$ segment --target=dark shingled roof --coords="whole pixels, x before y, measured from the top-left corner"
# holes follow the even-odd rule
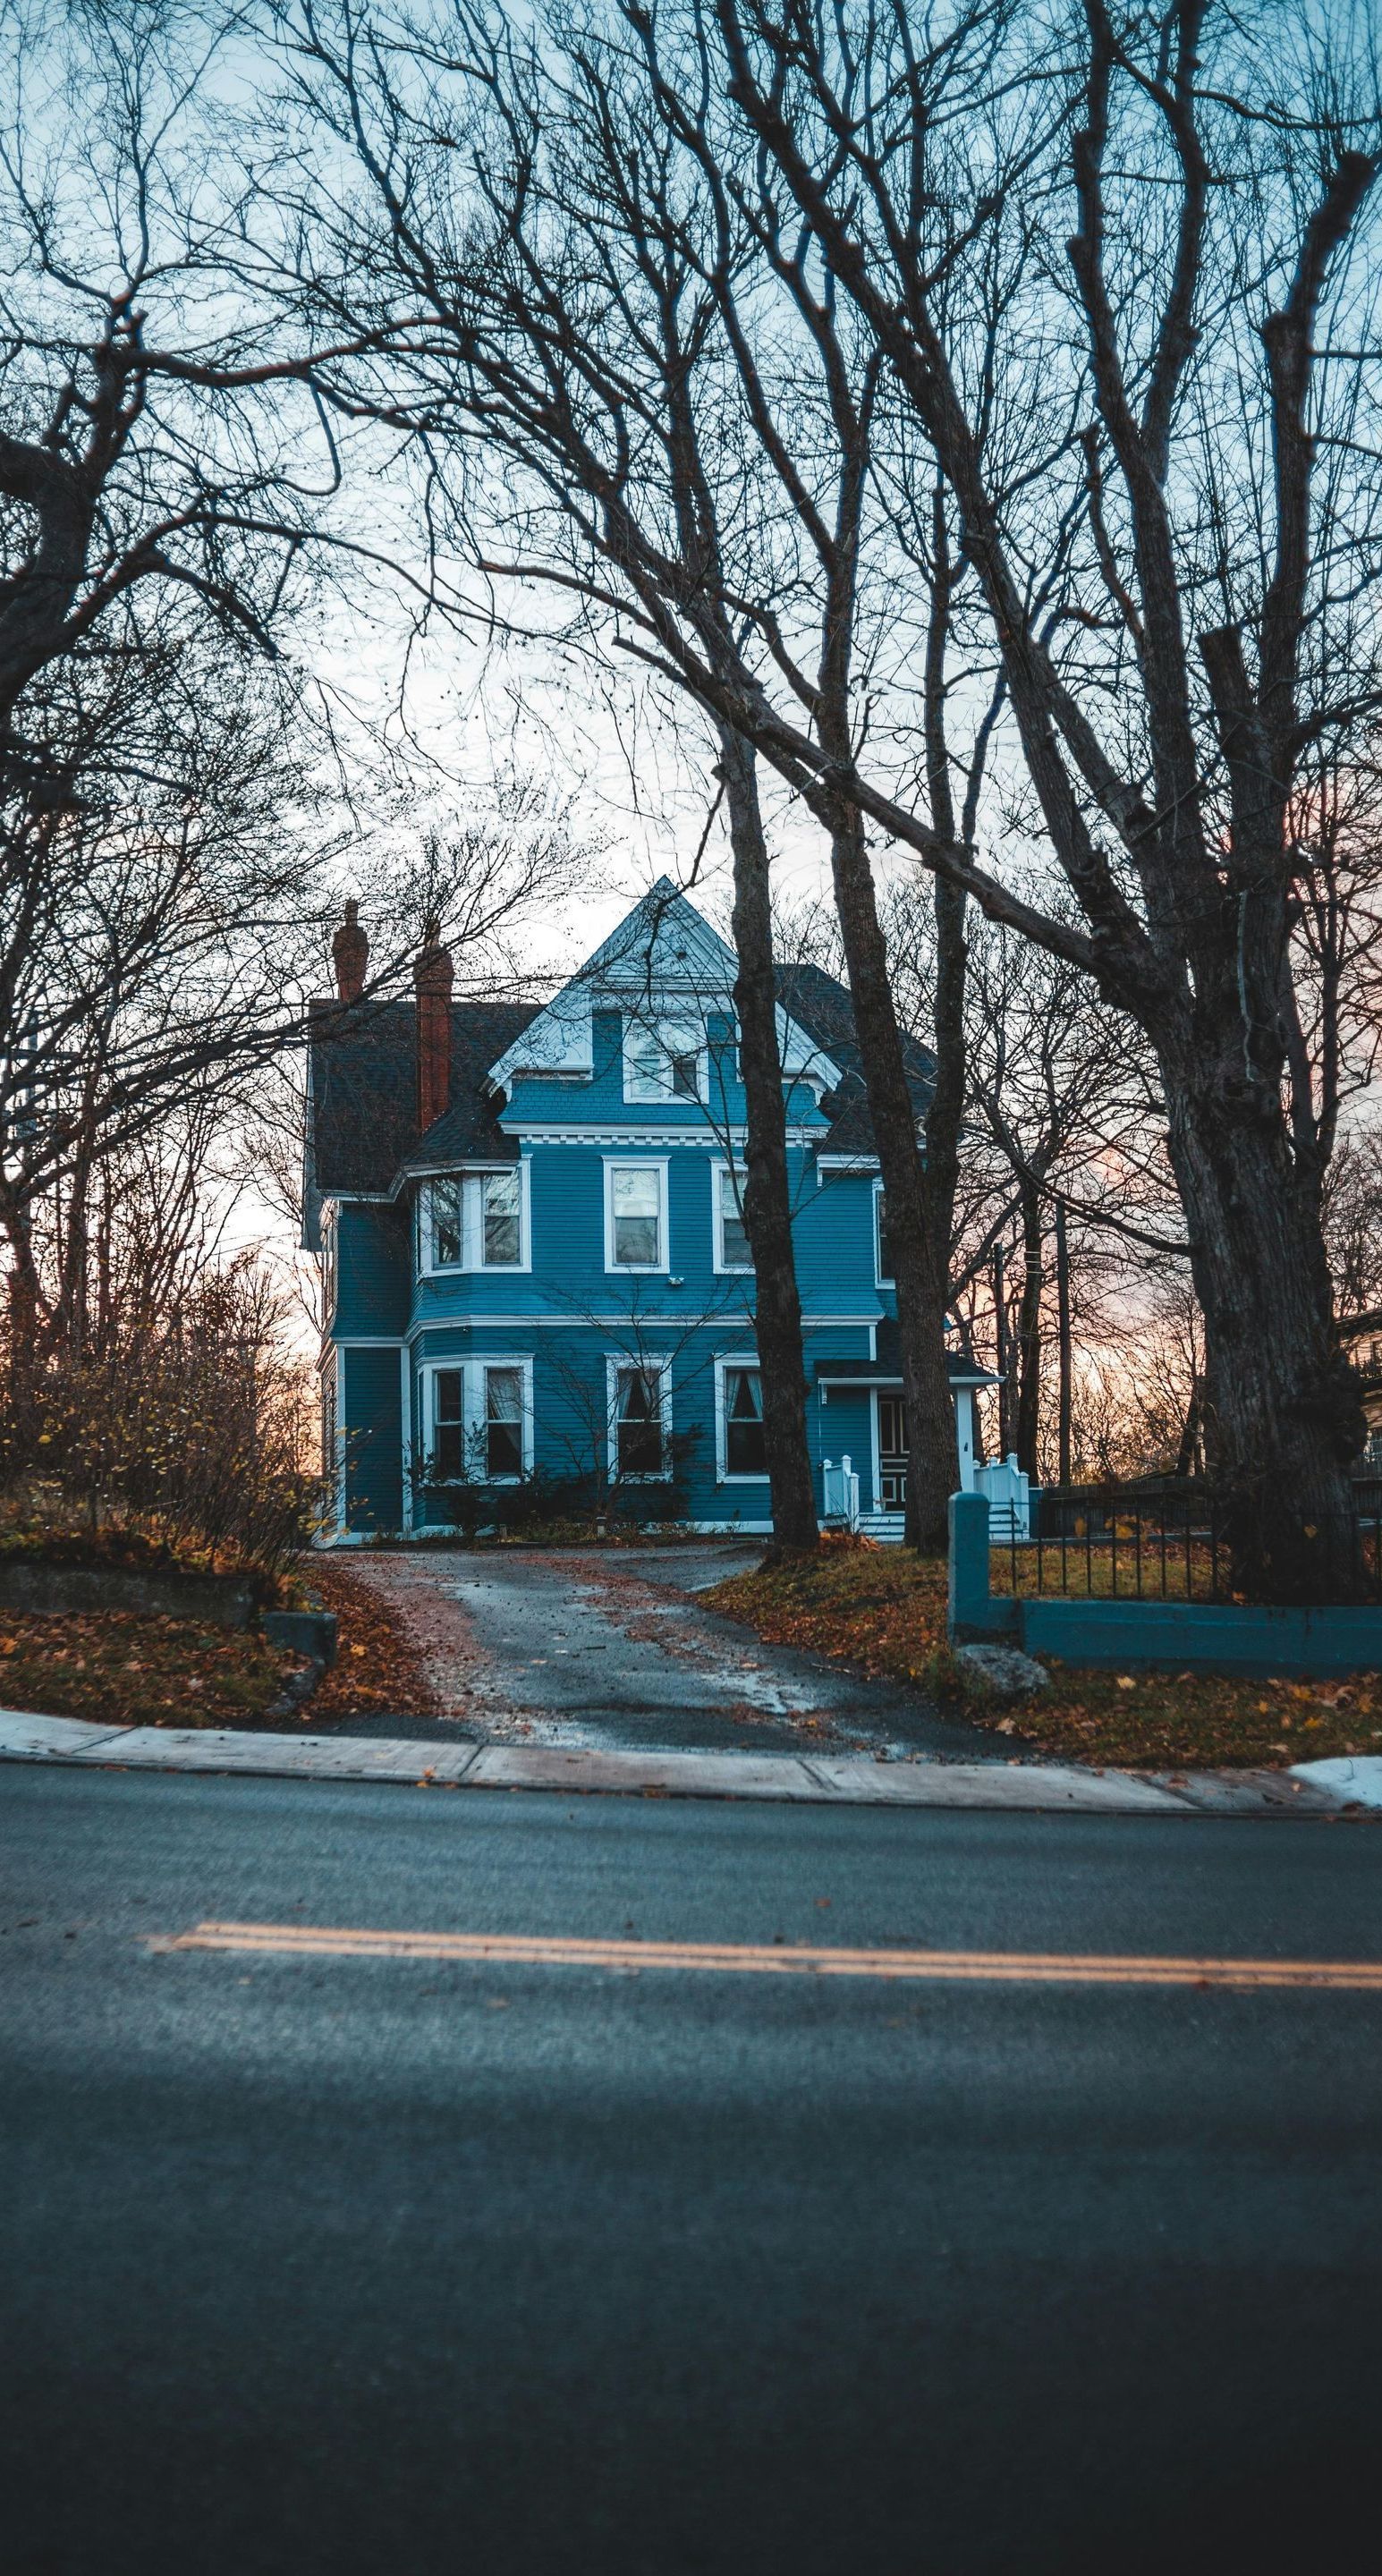
[[[847,988],[816,966],[797,962],[775,969],[778,1004],[841,1069],[842,1081],[826,1103],[832,1112],[832,1124],[820,1147],[821,1152],[872,1155],[877,1152],[870,1119],[852,998]],[[925,1116],[934,1090],[935,1060],[929,1049],[904,1033],[903,1044],[910,1092],[918,1120]]]
[[[309,1052],[309,1132],[307,1137],[304,1242],[316,1248],[321,1201],[332,1195],[388,1195],[401,1174],[472,1156],[496,1160],[517,1159],[517,1141],[501,1133],[484,1088],[485,1074],[537,1014],[539,1004],[515,1001],[453,1003],[451,1095],[447,1112],[421,1137],[416,1124],[416,1011],[410,999],[358,1005],[346,1012],[329,1000],[313,1005],[314,1033]],[[874,1148],[850,993],[817,966],[793,964],[776,969],[778,1001],[811,1040],[841,1067],[842,1080],[827,1102],[834,1116],[821,1150],[872,1155]],[[919,1119],[926,1112],[934,1082],[934,1058],[917,1041],[904,1038],[911,1091]]]
[[[815,1363],[816,1382],[845,1379],[864,1384],[898,1384],[902,1374],[900,1328],[896,1318],[884,1316],[875,1327],[875,1359],[825,1359]],[[947,1372],[952,1384],[978,1383],[997,1384],[1000,1380],[981,1365],[961,1342],[946,1349]]]
[[[537,1004],[505,1001],[453,1004],[450,1105],[423,1137],[418,1132],[416,1102],[416,1010],[412,1000],[364,1004],[347,1013],[328,1001],[313,1006],[315,1027],[309,1055],[309,1120],[304,1240],[315,1245],[321,1200],[332,1195],[387,1195],[401,1172],[471,1155],[497,1160],[516,1159],[517,1143],[501,1133],[482,1086],[488,1070],[536,1014]]]

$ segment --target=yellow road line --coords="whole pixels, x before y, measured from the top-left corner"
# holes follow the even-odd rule
[[[378,1957],[533,1966],[830,1976],[898,1980],[1311,1989],[1382,1992],[1382,1961],[1325,1961],[977,1951],[855,1949],[798,1945],[706,1943],[508,1934],[459,1933],[203,1921],[190,1932],[157,1941],[160,1951],[202,1950],[296,1957]]]

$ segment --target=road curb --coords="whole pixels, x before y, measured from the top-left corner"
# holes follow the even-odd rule
[[[1031,1762],[878,1761],[871,1758],[511,1747],[237,1731],[130,1728],[0,1709],[0,1761],[339,1780],[372,1780],[444,1788],[1011,1811],[1159,1815],[1336,1816],[1382,1810],[1382,1758],[1362,1757],[1303,1764],[1289,1770],[1154,1774]]]

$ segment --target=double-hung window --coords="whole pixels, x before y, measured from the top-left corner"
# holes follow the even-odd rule
[[[692,1023],[646,1023],[631,1016],[625,1022],[624,1055],[624,1098],[630,1104],[698,1103],[704,1098],[705,1039],[703,1029]]]
[[[613,1270],[665,1271],[667,1267],[667,1167],[665,1162],[620,1163],[606,1162],[606,1268]]]
[[[669,1415],[667,1372],[661,1364],[611,1363],[613,1476],[618,1482],[666,1476]]]
[[[752,1258],[744,1217],[745,1173],[740,1169],[722,1164],[715,1167],[715,1266],[719,1272],[739,1272],[752,1270]]]
[[[485,1466],[488,1482],[518,1479],[523,1475],[524,1457],[523,1429],[524,1403],[523,1373],[519,1367],[490,1365],[484,1368],[485,1408],[484,1420]]]
[[[465,1480],[467,1463],[464,1409],[464,1371],[457,1369],[437,1369],[432,1378],[432,1443],[431,1466],[433,1478],[440,1483],[457,1483]]]
[[[717,1370],[720,1383],[719,1422],[722,1478],[763,1478],[767,1471],[760,1367],[755,1362],[721,1361]]]
[[[468,1270],[509,1269],[526,1267],[524,1172],[517,1165],[436,1180],[430,1186],[425,1213],[424,1245],[429,1269],[462,1268]]]

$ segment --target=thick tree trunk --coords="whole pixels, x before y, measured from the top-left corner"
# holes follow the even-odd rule
[[[721,735],[720,773],[725,785],[733,864],[733,935],[738,965],[734,996],[739,1028],[739,1059],[746,1100],[744,1220],[754,1263],[757,1343],[761,1367],[765,1442],[775,1543],[805,1550],[817,1546],[819,1532],[807,1435],[806,1390],[800,1303],[795,1270],[782,1070],[777,1035],[768,857],[757,790],[755,754],[741,738],[725,730]]]
[[[944,1340],[946,1248],[938,1259],[928,1223],[924,1169],[917,1142],[917,1113],[910,1092],[866,842],[859,816],[851,809],[837,823],[831,841],[834,888],[871,1118],[887,1204],[889,1237],[896,1280],[903,1382],[910,1438],[905,1535],[908,1544],[927,1551],[943,1551],[948,1543],[948,1500],[957,1476],[957,1443]]]
[[[1204,1403],[1204,1378],[1197,1372],[1193,1378],[1173,1472],[1177,1478],[1188,1478],[1195,1473],[1197,1458],[1200,1452]]]
[[[1040,1424],[1041,1316],[1043,1285],[1043,1251],[1039,1196],[1034,1189],[1024,1189],[1022,1196],[1024,1270],[1018,1329],[1018,1391],[1015,1448],[1019,1467],[1035,1482],[1039,1477],[1038,1458]]]
[[[1278,1602],[1344,1601],[1360,1589],[1349,1463],[1363,1445],[1362,1409],[1333,1332],[1331,1287],[1316,1195],[1293,1168],[1281,1119],[1261,1112],[1259,1091],[1237,1084],[1241,1112],[1236,1114],[1230,1069],[1215,1061],[1192,1086],[1168,1087],[1171,1156],[1189,1225],[1193,1274],[1206,1328],[1206,1440],[1218,1464],[1236,1587],[1249,1597]]]

